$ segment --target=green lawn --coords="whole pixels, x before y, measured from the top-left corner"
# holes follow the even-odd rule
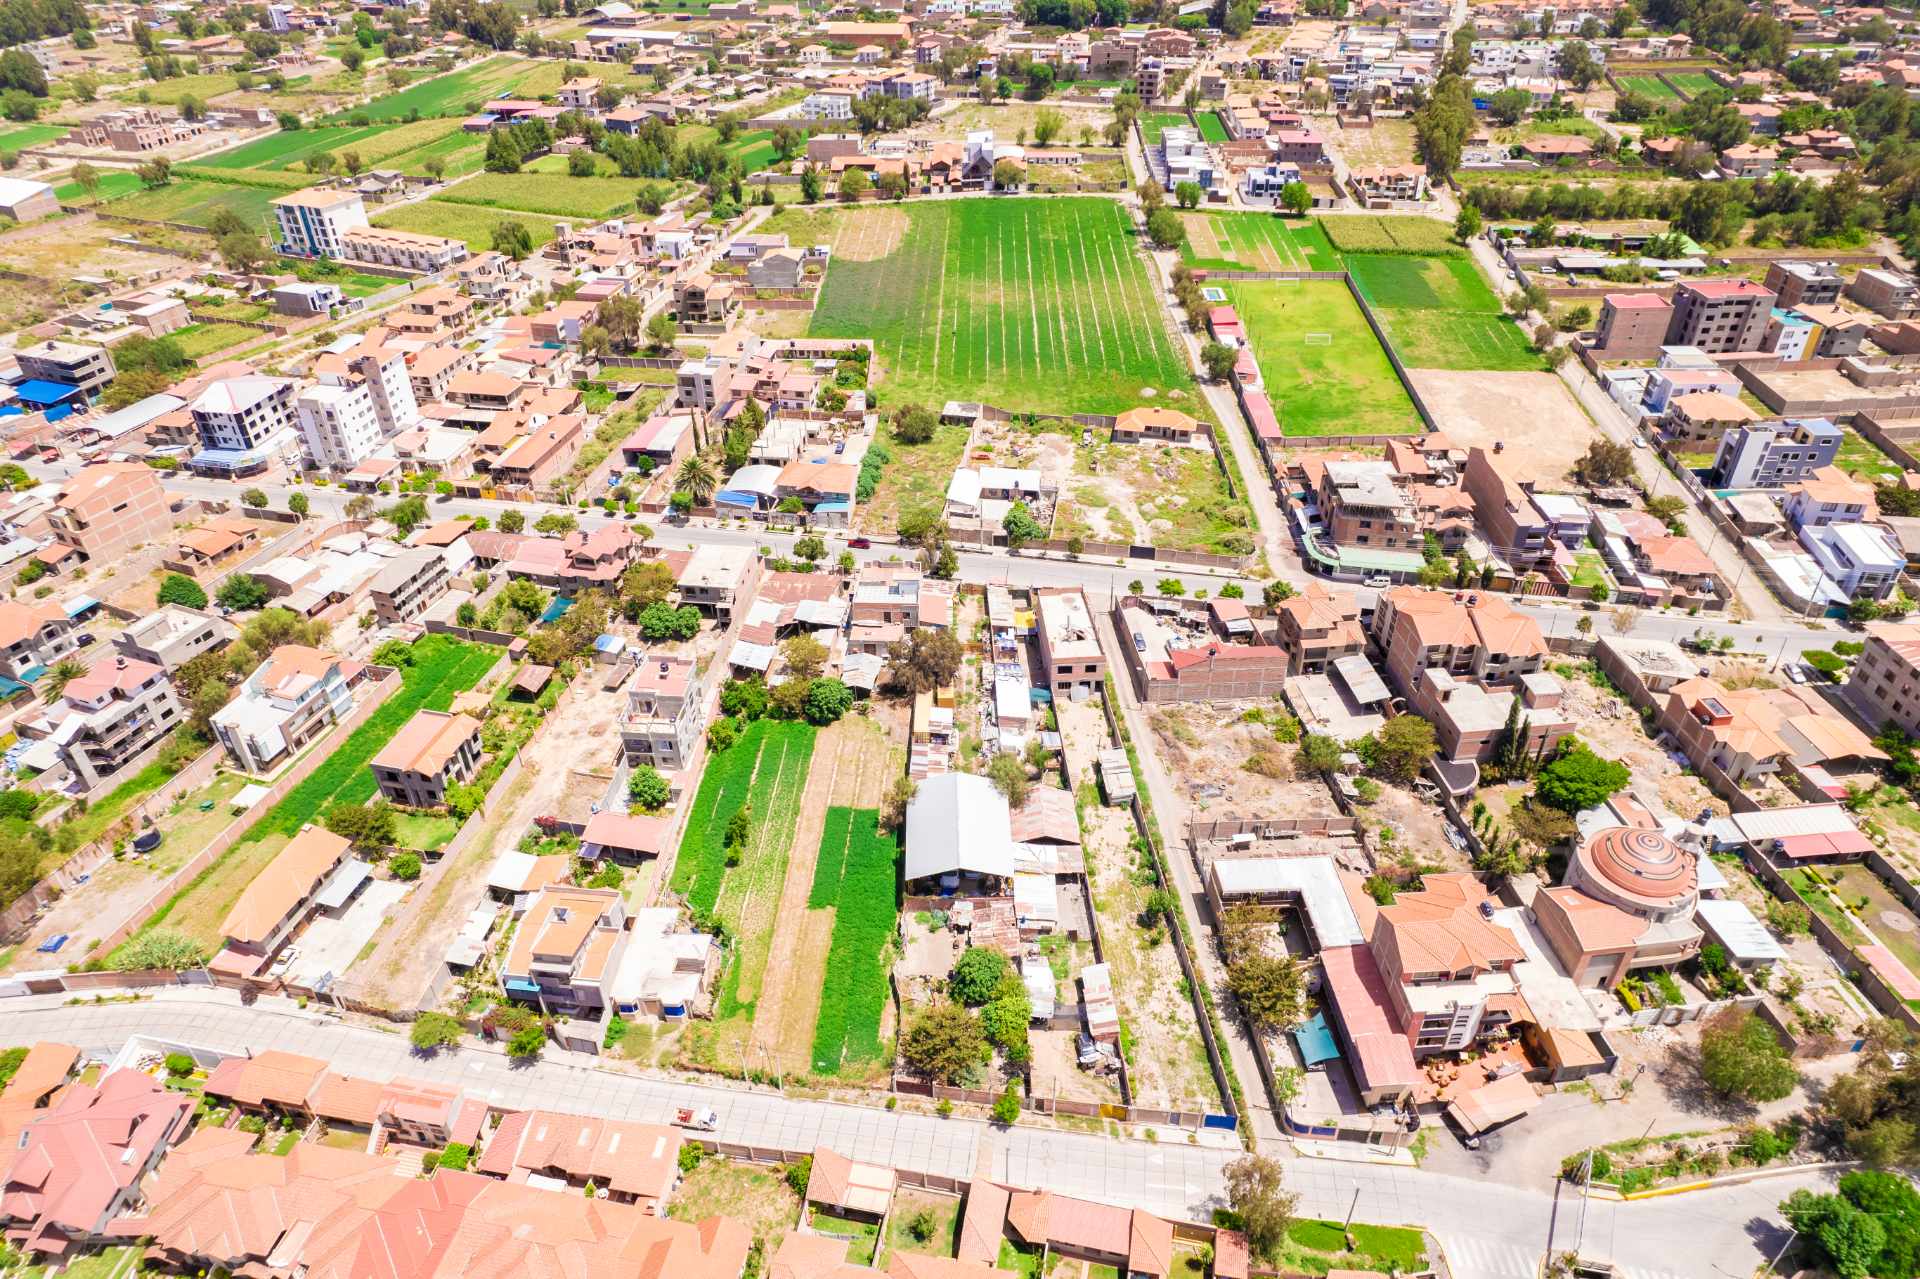
[[[1721,87],[1705,72],[1666,72],[1665,79],[1670,85],[1689,98],[1695,97],[1702,93],[1712,91]]]
[[[1868,439],[1852,430],[1844,430],[1842,444],[1835,458],[1835,464],[1854,478],[1874,483],[1897,478],[1902,472],[1902,468]]]
[[[1358,1247],[1355,1252],[1347,1252],[1340,1222],[1307,1219],[1291,1222],[1277,1267],[1282,1271],[1324,1275],[1331,1269],[1340,1268],[1386,1273],[1408,1273],[1424,1269],[1427,1263],[1422,1232],[1416,1229],[1355,1224],[1350,1228]]]
[[[1223,144],[1231,139],[1223,120],[1217,112],[1208,111],[1196,113],[1196,121],[1203,140],[1213,144]]]
[[[63,138],[71,131],[70,126],[45,123],[32,123],[0,128],[0,151],[18,151],[32,146],[41,145]]]
[[[1920,932],[1913,913],[1896,897],[1888,886],[1864,864],[1821,867],[1821,873],[1841,899],[1860,915],[1885,947],[1913,974],[1920,977]]]
[[[638,182],[620,178],[559,176],[537,173],[484,173],[473,176],[432,197],[430,201],[474,205],[551,215],[563,218],[600,220],[633,211]]]
[[[73,847],[80,847],[99,837],[134,806],[166,782],[174,773],[155,762],[131,775],[64,827],[73,835]]]
[[[738,135],[733,142],[722,148],[726,154],[739,160],[744,173],[751,174],[773,166],[777,163],[777,156],[771,141],[773,135],[771,130],[756,130]]]
[[[138,1247],[121,1245],[74,1257],[61,1273],[64,1279],[132,1279],[143,1270]],[[39,1268],[30,1268],[19,1273],[26,1275],[37,1275],[44,1272]]]
[[[809,1224],[812,1232],[846,1238],[848,1242],[846,1259],[851,1265],[868,1266],[873,1262],[879,1234],[878,1223],[838,1216],[816,1207],[809,1211]]]
[[[1290,219],[1263,212],[1187,211],[1179,215],[1188,235],[1181,249],[1183,260],[1199,270],[1341,270],[1343,264],[1318,222]]]
[[[1340,281],[1302,281],[1294,282],[1228,282],[1223,285],[1242,320],[1285,435],[1296,436],[1397,433],[1419,433],[1425,429],[1404,388],[1346,286]]]
[[[1172,127],[1191,127],[1192,122],[1185,113],[1158,112],[1146,114],[1140,117],[1141,130],[1149,147],[1159,145],[1164,129]]]
[[[951,1257],[955,1251],[960,1202],[957,1198],[903,1187],[896,1192],[888,1215],[884,1251],[877,1264],[886,1269],[894,1252],[918,1253],[941,1257]],[[925,1228],[926,1238],[916,1238],[916,1228]]]
[[[1615,81],[1620,89],[1648,99],[1656,105],[1677,107],[1683,103],[1681,96],[1655,75],[1616,76]]]
[[[1605,585],[1604,569],[1601,557],[1597,552],[1582,551],[1575,554],[1575,568],[1571,578],[1571,585],[1578,587],[1592,587]]]
[[[429,200],[402,206],[375,215],[372,220],[374,225],[464,239],[475,252],[490,249],[493,228],[501,221],[513,221],[528,227],[535,249],[554,239],[555,218],[533,213],[507,213],[477,205],[451,204]]]
[[[178,343],[189,358],[198,360],[248,341],[263,339],[271,335],[240,325],[214,322],[190,324],[168,335]]]
[[[1531,349],[1522,328],[1505,316],[1497,299],[1470,258],[1354,254],[1347,259],[1348,267],[1363,296],[1367,297],[1406,367],[1504,371],[1535,371],[1545,367],[1542,358]]]
[[[280,193],[268,188],[182,179],[153,190],[141,190],[114,200],[110,211],[125,216],[204,227],[218,209],[230,210],[252,225],[265,229],[270,219],[270,202]]]
[[[1115,413],[1192,384],[1190,375],[1173,345],[1125,212],[1112,201],[1094,198],[942,201],[849,211],[834,218],[836,250],[808,331],[815,336],[873,338],[885,401],[981,400],[1010,410]],[[784,211],[763,225],[768,233],[786,229]]]
[[[405,812],[396,814],[396,844],[400,847],[430,852],[438,850],[450,842],[459,829],[460,822],[447,813],[420,813]]]

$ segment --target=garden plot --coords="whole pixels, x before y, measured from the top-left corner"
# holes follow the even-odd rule
[[[1191,375],[1173,345],[1126,212],[1114,202],[1095,197],[924,202],[906,208],[868,207],[831,216],[775,217],[765,230],[795,229],[795,242],[817,242],[816,230],[830,229],[834,253],[810,329],[812,336],[873,339],[883,395],[889,402],[979,400],[1010,410],[1115,413],[1192,386]]]
[[[752,1043],[783,1071],[798,1073],[815,1068],[816,1022],[820,1020],[827,985],[839,979],[828,963],[830,952],[839,942],[836,907],[842,899],[842,873],[855,813],[871,813],[882,801],[888,779],[897,773],[894,743],[872,718],[850,717],[818,733],[780,898],[779,919],[767,965],[767,1011],[755,1019]],[[889,862],[885,890],[888,924],[892,921],[893,884]]]

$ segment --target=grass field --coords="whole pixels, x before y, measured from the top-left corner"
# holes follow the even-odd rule
[[[1217,112],[1196,112],[1196,119],[1203,141],[1214,144],[1221,144],[1230,140],[1230,136],[1224,123]]]
[[[1898,478],[1902,473],[1902,468],[1877,446],[1854,430],[1844,430],[1842,444],[1835,458],[1835,465],[1853,477],[1871,483],[1879,483]]]
[[[220,943],[219,926],[246,887],[298,831],[334,803],[365,804],[377,789],[368,763],[419,709],[447,710],[457,694],[473,687],[498,660],[499,649],[434,636],[417,642],[414,663],[403,670],[401,687],[343,741],[332,748],[321,763],[244,834],[238,843],[199,875],[142,926],[143,933],[164,925],[216,949]]]
[[[572,218],[602,219],[633,210],[639,183],[630,179],[591,177],[559,177],[538,173],[483,173],[460,182],[432,197],[432,201],[483,206]]]
[[[1418,433],[1424,429],[1407,393],[1344,283],[1337,281],[1227,282],[1223,284],[1245,327],[1285,434],[1292,436],[1395,433]]]
[[[1157,112],[1140,116],[1140,126],[1148,146],[1159,145],[1163,131],[1170,127],[1191,127],[1191,122],[1185,113]]]
[[[350,117],[363,116],[372,122],[405,120],[414,113],[423,118],[466,114],[470,105],[496,96],[526,77],[529,70],[528,62],[501,57],[494,57],[450,73],[417,83],[363,105],[336,114],[331,123],[345,123]]]
[[[490,248],[493,227],[501,221],[508,219],[528,227],[535,249],[554,239],[555,218],[529,213],[507,213],[481,206],[437,202],[429,200],[399,207],[374,215],[373,225],[464,239],[476,253]]]
[[[1666,74],[1665,79],[1673,87],[1689,98],[1719,88],[1715,81],[1704,72],[1671,72]]]
[[[1285,219],[1268,213],[1190,211],[1179,214],[1188,237],[1181,250],[1183,260],[1195,268],[1215,270],[1341,270],[1342,263],[1318,222]]]
[[[198,360],[250,340],[261,340],[271,335],[241,325],[215,322],[189,324],[168,335],[180,344],[183,351],[189,358]]]
[[[1681,96],[1655,75],[1615,76],[1616,83],[1620,89],[1648,99],[1658,105],[1678,106],[1683,102]]]
[[[284,171],[322,153],[354,152],[367,166],[398,167],[388,161],[452,137],[481,150],[484,145],[460,132],[459,122],[434,119],[402,124],[383,123],[361,127],[321,127],[274,134],[204,161],[203,167],[240,170]]]
[[[777,163],[777,156],[771,141],[773,135],[771,130],[757,130],[740,134],[722,149],[727,154],[740,160],[744,173],[751,174],[773,166]]]
[[[1522,328],[1504,316],[1499,303],[1469,258],[1357,255],[1346,259],[1354,281],[1375,311],[1405,366],[1412,368],[1438,368],[1503,371],[1534,371],[1545,367],[1541,357],[1531,350]]]
[[[1012,410],[1120,412],[1155,394],[1190,385],[1190,374],[1173,348],[1125,213],[1112,201],[1093,198],[956,201],[847,211],[832,219],[834,255],[809,331],[813,336],[873,338],[886,402],[979,400]],[[782,212],[764,224],[768,233],[809,224]],[[814,242],[804,233],[793,242]]]
[[[56,196],[62,203],[81,204],[111,200],[141,190],[143,185],[134,173],[127,171],[100,171],[99,176],[99,185],[91,196],[76,183],[68,181],[56,187]]]
[[[154,190],[142,190],[113,200],[112,212],[131,217],[174,222],[204,227],[218,209],[229,209],[251,225],[265,228],[270,216],[270,203],[279,193],[275,189],[181,179]]]
[[[832,1074],[845,1063],[868,1063],[879,1060],[882,1050],[879,1031],[888,989],[885,955],[896,925],[898,840],[879,829],[877,810],[834,807],[827,812],[808,904],[809,910],[833,908],[836,912],[813,1048],[813,1070]]]
[[[31,123],[0,129],[0,151],[17,151],[31,146],[42,145],[63,138],[71,131],[70,126],[44,123]]]
[[[195,97],[204,103],[220,95],[232,92],[238,88],[238,77],[230,72],[201,75],[190,75],[153,82],[142,82],[138,87],[145,90],[151,104],[176,105],[185,97]]]
[[[1333,215],[1317,219],[1333,248],[1345,254],[1358,253],[1432,255],[1465,255],[1465,249],[1451,238],[1451,224],[1439,220],[1411,215]]]

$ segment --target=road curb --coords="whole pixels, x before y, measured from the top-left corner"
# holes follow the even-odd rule
[[[1861,1161],[1848,1160],[1785,1165],[1624,1194],[1612,1187],[1596,1182],[1591,1193],[1594,1198],[1610,1202],[1628,1203],[1680,1195],[1735,1186],[1782,1177],[1831,1170],[1849,1170],[1863,1167]]]

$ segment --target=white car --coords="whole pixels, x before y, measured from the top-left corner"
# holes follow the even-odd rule
[[[1390,587],[1392,583],[1391,576],[1384,574],[1375,574],[1364,579],[1363,585],[1369,588],[1381,589]]]
[[[1633,446],[1637,448],[1644,449],[1650,447],[1646,439],[1643,435],[1636,433],[1633,437]]]
[[[1808,681],[1803,664],[1797,661],[1784,666],[1783,670],[1787,678],[1796,685],[1803,685]]]

